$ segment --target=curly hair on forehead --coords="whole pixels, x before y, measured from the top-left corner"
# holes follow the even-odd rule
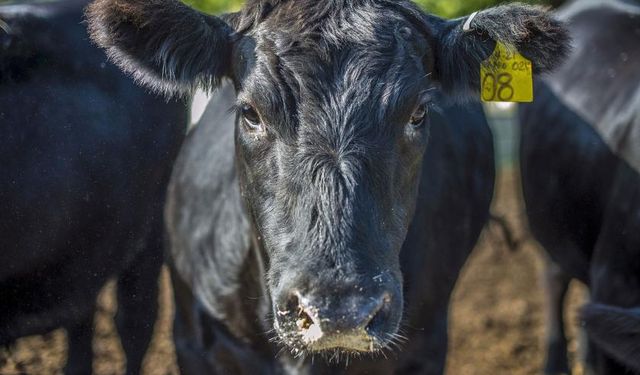
[[[280,28],[290,31],[296,31],[305,32],[316,29],[331,19],[338,19],[347,20],[353,12],[367,10],[371,16],[384,9],[384,17],[394,16],[392,10],[398,11],[397,16],[410,16],[415,17],[420,13],[417,7],[412,1],[401,0],[289,0],[249,0],[241,11],[223,16],[238,32],[245,32],[249,29],[265,21],[270,20]]]

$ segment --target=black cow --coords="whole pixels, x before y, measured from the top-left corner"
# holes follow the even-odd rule
[[[498,7],[478,13],[474,17],[448,21],[423,13],[410,1],[364,0],[333,0],[249,1],[242,11],[218,18],[201,14],[174,0],[141,1],[97,0],[88,10],[92,35],[121,67],[150,87],[169,93],[185,93],[198,86],[216,86],[224,77],[232,81],[213,102],[183,150],[170,189],[167,213],[178,316],[175,325],[177,349],[182,372],[222,373],[393,372],[442,373],[447,344],[448,299],[460,269],[487,218],[493,183],[492,140],[479,108],[451,107],[438,114],[436,87],[441,87],[445,96],[461,98],[478,93],[480,64],[494,49],[496,39],[514,46],[533,60],[536,72],[553,68],[567,50],[567,34],[561,25],[539,9],[520,5]],[[346,370],[312,358],[315,353],[334,359],[374,355],[403,340],[412,341],[402,353],[387,360],[354,360]],[[398,333],[402,320],[406,329],[404,335]],[[276,355],[278,345],[285,353]]]
[[[151,335],[156,315],[157,278],[163,258],[162,241],[162,214],[171,167],[186,130],[189,112],[182,101],[169,102],[138,87],[107,60],[103,51],[92,45],[82,21],[84,0],[0,6],[0,345],[4,346],[25,335],[41,334],[59,327],[66,327],[69,339],[68,373],[91,374],[93,319],[97,294],[110,276],[118,276],[118,307],[117,323],[127,357],[128,373],[137,373]]]
[[[550,374],[567,373],[566,340],[563,330],[563,299],[570,280],[576,278],[588,285],[592,302],[582,312],[583,325],[591,342],[587,356],[587,366],[591,372],[602,374],[625,374],[627,367],[640,372],[640,211],[640,169],[632,167],[640,164],[640,159],[631,159],[640,147],[636,135],[640,130],[640,5],[618,1],[599,3],[577,1],[560,12],[568,22],[575,42],[575,50],[566,63],[549,78],[537,83],[536,102],[522,108],[521,164],[524,196],[531,230],[555,263],[548,266],[546,296],[548,304],[547,355],[546,372]]]

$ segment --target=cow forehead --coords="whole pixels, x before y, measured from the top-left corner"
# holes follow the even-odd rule
[[[400,0],[391,2],[387,0],[293,0],[280,3],[272,9],[262,18],[255,16],[251,33],[255,35],[266,36],[275,42],[275,47],[279,50],[289,49],[293,46],[317,49],[331,49],[347,45],[375,47],[380,44],[390,43],[400,27],[409,28],[419,12],[413,3]]]
[[[260,24],[270,30],[287,30],[298,35],[306,33],[320,33],[325,35],[335,33],[339,35],[345,32],[353,32],[353,38],[367,37],[367,30],[387,26],[389,22],[381,24],[380,20],[393,21],[405,19],[406,13],[402,10],[416,10],[415,6],[410,2],[406,1],[370,0],[294,0],[281,3],[266,13]]]
[[[246,52],[251,55],[247,60],[255,59],[254,67],[259,65],[263,74],[269,77],[272,84],[277,82],[278,89],[292,92],[297,99],[309,98],[316,103],[328,94],[351,97],[351,100],[363,96],[356,93],[366,90],[368,99],[375,99],[383,96],[387,98],[395,88],[406,85],[413,86],[424,83],[419,75],[423,72],[423,50],[418,48],[414,40],[407,40],[413,36],[411,30],[403,24],[396,24],[372,38],[354,38],[353,34],[346,32],[340,36],[338,32],[334,32],[329,37],[312,33],[292,34],[286,31],[257,34],[254,38],[254,48]],[[411,86],[400,90],[412,94]]]
[[[276,36],[275,40],[270,35],[259,39],[254,53],[259,63],[268,67],[269,74],[273,75],[277,79],[284,80],[295,86],[303,87],[307,86],[311,91],[320,88],[324,91],[330,87],[332,91],[352,90],[354,86],[382,83],[395,77],[389,77],[388,71],[409,68],[415,68],[417,64],[410,64],[413,53],[395,40],[387,40],[369,44],[363,42],[332,45],[305,40],[284,42]]]
[[[423,23],[416,21],[420,12],[412,2],[400,0],[393,1],[385,0],[292,0],[288,1],[254,1],[245,8],[243,18],[254,20],[246,35],[252,40],[253,48],[245,51],[243,62],[261,58],[276,69],[283,69],[296,75],[298,80],[313,81],[315,77],[324,75],[323,80],[327,80],[329,75],[341,74],[349,78],[364,77],[364,73],[379,76],[382,70],[388,70],[402,52],[422,56],[428,47],[426,41],[430,32]],[[273,7],[265,10],[267,2]]]
[[[310,123],[317,125],[323,123],[338,126],[336,135],[352,126],[362,126],[362,122],[382,123],[398,114],[405,114],[423,97],[423,91],[428,90],[429,83],[420,58],[393,44],[389,44],[385,47],[348,46],[319,51],[312,48],[299,48],[278,54],[268,47],[274,45],[270,42],[257,48],[256,74],[261,78],[253,80],[250,91],[244,94],[251,97],[250,102],[260,101],[269,105],[265,110],[273,113],[283,110],[288,114],[296,113],[295,118],[285,115],[280,121],[296,121],[289,126],[298,127]]]

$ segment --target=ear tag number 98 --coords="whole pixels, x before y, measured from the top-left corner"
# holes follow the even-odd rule
[[[482,63],[480,76],[481,82],[481,97],[483,102],[533,102],[533,90],[532,67],[531,61],[527,59],[520,54],[513,48],[508,47],[502,43],[498,42],[492,55]]]

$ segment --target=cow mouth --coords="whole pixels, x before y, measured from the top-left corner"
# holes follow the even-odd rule
[[[387,357],[383,352],[391,348],[390,343],[388,343],[376,338],[362,339],[355,339],[350,335],[335,335],[327,336],[318,328],[311,326],[308,332],[294,335],[285,333],[278,332],[277,337],[270,340],[278,344],[282,347],[281,352],[289,351],[294,358],[300,358],[318,355],[328,360],[328,362],[339,361],[341,356],[347,356],[360,357],[368,354],[373,357],[379,355]]]
[[[334,332],[328,333],[323,331],[316,312],[312,310],[299,309],[296,313],[295,319],[291,319],[289,312],[277,311],[274,323],[276,336],[270,340],[279,344],[290,351],[295,358],[318,354],[327,358],[330,362],[335,360],[339,361],[342,356],[359,356],[367,354],[373,355],[381,354],[392,345],[399,346],[402,336],[398,334],[388,334],[389,339],[384,339],[373,334],[366,328],[353,329],[347,332]]]
[[[281,352],[289,351],[295,357],[320,354],[321,357],[338,358],[344,353],[356,357],[365,355],[375,357],[379,354],[386,357],[385,352],[400,349],[406,338],[399,333],[402,317],[402,293],[396,289],[397,283],[387,282],[377,275],[373,283],[355,282],[342,285],[324,285],[324,288],[301,290],[296,288],[282,288],[286,292],[275,292],[272,305],[274,334],[271,341],[282,348]]]

